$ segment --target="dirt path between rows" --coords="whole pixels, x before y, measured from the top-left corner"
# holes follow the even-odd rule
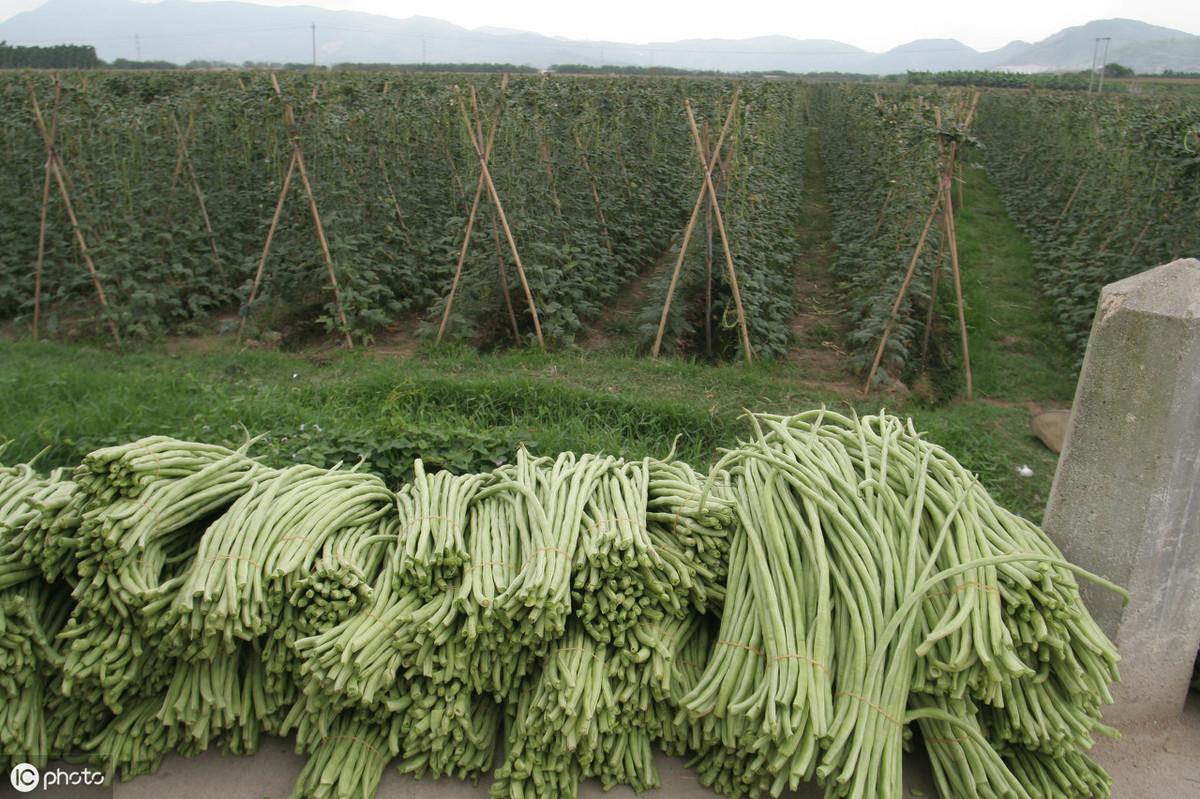
[[[588,351],[609,349],[619,346],[631,346],[639,340],[638,333],[639,315],[645,307],[653,282],[662,274],[672,269],[676,255],[675,249],[672,245],[623,287],[619,293],[608,302],[607,306],[589,328],[582,341],[582,347]]]
[[[806,382],[823,385],[840,392],[851,393],[858,388],[848,364],[848,355],[838,343],[845,340],[847,329],[838,299],[838,292],[832,268],[836,250],[832,240],[832,218],[825,178],[818,150],[818,132],[815,126],[809,129],[805,149],[805,168],[801,217],[795,224],[800,253],[794,285],[795,313],[791,321],[794,343],[788,357],[793,362],[803,367],[810,376]]]

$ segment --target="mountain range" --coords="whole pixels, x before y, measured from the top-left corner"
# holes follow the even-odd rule
[[[1028,72],[1085,70],[1090,67],[1097,37],[1111,37],[1108,58],[1143,73],[1200,70],[1200,36],[1128,19],[1099,20],[1063,30],[1037,43],[1016,41],[996,50],[979,52],[954,39],[920,39],[880,54],[837,41],[776,35],[744,39],[694,39],[643,44],[573,40],[499,28],[470,29],[428,17],[400,18],[303,6],[266,6],[240,2],[191,2],[180,0],[146,3],[129,0],[49,0],[42,6],[0,22],[0,40],[15,44],[94,43],[99,57],[173,61],[306,62],[312,60],[314,25],[317,62],[464,63],[472,62],[511,63],[542,67],[559,64],[662,66],[727,71],[847,72],[888,75],[911,70],[995,69]]]

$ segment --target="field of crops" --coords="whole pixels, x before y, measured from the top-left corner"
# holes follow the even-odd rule
[[[1013,95],[997,93],[986,95],[980,117],[980,134],[984,141],[987,167],[1004,195],[1012,217],[1033,243],[1041,284],[1029,288],[1048,295],[1064,335],[1082,358],[1100,287],[1154,265],[1200,253],[1200,102],[1183,96],[1137,97],[1097,97],[1074,94]]]
[[[287,74],[278,99],[267,74],[66,77],[63,83],[55,143],[72,185],[71,197],[118,330],[133,338],[198,328],[210,313],[241,310],[255,327],[323,321],[330,330],[342,328],[336,300],[344,307],[345,332],[360,342],[407,314],[438,319],[459,256],[480,170],[459,104],[481,121],[484,138],[499,118],[489,169],[506,215],[501,221],[484,192],[448,329],[451,335],[496,342],[513,336],[505,308],[511,302],[519,340],[532,342],[535,330],[502,226],[510,224],[547,343],[568,345],[621,287],[664,253],[683,229],[702,176],[682,100],[690,97],[699,124],[716,139],[733,92],[729,83],[713,82],[511,79],[501,96],[498,76],[472,78],[473,87],[453,77],[347,75],[317,82]],[[767,353],[786,349],[777,329],[790,304],[777,276],[788,268],[759,253],[776,247],[792,223],[789,134],[799,112],[794,92],[760,83],[742,90],[718,170],[731,249],[737,252],[757,337]],[[4,218],[0,295],[4,316],[31,316],[45,145],[39,137],[25,80],[10,78],[3,85],[5,169],[0,195]],[[51,202],[42,297],[46,328],[52,332],[91,312],[93,289],[62,204]],[[334,298],[300,179],[293,180],[253,307],[245,306],[292,150],[283,103],[295,108],[296,127],[341,294]],[[692,303],[684,301],[672,321],[672,342],[694,323]],[[721,317],[729,296],[723,272],[716,273],[711,313]],[[33,79],[48,126],[54,103],[48,76]],[[690,270],[684,300],[694,300]]]
[[[62,339],[111,333],[124,339],[244,331],[246,336],[365,343],[396,332],[493,346],[577,347],[613,303],[629,303],[639,324],[623,332],[628,347],[728,359],[786,356],[795,341],[796,278],[806,267],[796,234],[804,228],[805,148],[816,146],[827,189],[836,259],[828,298],[842,317],[848,371],[867,372],[875,354],[882,379],[907,377],[928,365],[952,373],[966,365],[954,326],[971,327],[971,312],[958,297],[944,210],[935,215],[949,149],[985,164],[1035,248],[1040,284],[1071,343],[1081,348],[1099,285],[1169,258],[1197,253],[1200,113],[1186,97],[1089,97],[1063,92],[988,90],[975,107],[971,89],[698,79],[352,73],[284,73],[278,91],[269,72],[65,74],[57,88],[51,75],[8,73],[0,81],[0,141],[6,153],[0,179],[0,316],[19,332],[36,323],[39,335]],[[71,208],[44,166],[50,136]],[[698,200],[709,156],[716,203]],[[477,146],[484,150],[497,205],[482,175]],[[296,147],[303,169],[289,169]]]
[[[1056,457],[1028,433],[1027,403],[1066,404],[1101,285],[1178,256],[1200,255],[1200,106],[1184,95],[1107,96],[1003,87],[843,84],[758,79],[233,70],[0,74],[0,520],[0,742],[5,756],[42,764],[67,752],[122,778],[152,772],[172,753],[255,752],[263,735],[290,736],[306,759],[295,797],[372,797],[389,762],[410,776],[489,778],[494,798],[573,797],[584,778],[643,791],[657,784],[653,748],[688,758],[700,782],[729,797],[772,797],[813,779],[832,797],[903,796],[902,753],[918,740],[941,796],[1108,797],[1111,780],[1089,756],[1119,658],[1080,600],[1078,579],[1107,583],[1070,565],[1037,526]],[[978,403],[943,401],[971,394],[970,338],[976,338]],[[404,360],[328,350],[341,345],[409,354]],[[888,387],[890,416],[858,389]]]

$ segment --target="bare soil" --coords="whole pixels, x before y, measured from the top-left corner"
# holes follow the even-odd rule
[[[848,331],[837,299],[838,293],[832,267],[836,251],[832,239],[831,211],[818,153],[817,131],[812,127],[808,135],[801,219],[797,220],[796,230],[801,256],[796,266],[794,287],[795,311],[791,324],[795,342],[789,356],[790,361],[802,366],[811,377],[804,381],[848,395],[860,388],[847,367],[848,357],[840,342],[845,340]]]

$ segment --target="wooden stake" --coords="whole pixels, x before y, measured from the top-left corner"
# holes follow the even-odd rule
[[[561,201],[556,188],[556,178],[553,166],[553,162],[548,143],[545,136],[540,116],[535,107],[533,117],[533,124],[539,151],[547,177],[552,202],[557,217],[562,220],[562,208]]]
[[[590,185],[598,220],[601,225],[602,232],[607,250],[612,254],[612,243],[608,231],[607,224],[594,174],[591,169],[587,154],[577,130],[574,135],[582,164],[589,179]]]
[[[869,393],[872,382],[881,362],[887,341],[893,329],[899,309],[903,302],[914,274],[918,261],[939,208],[942,203],[943,193],[939,191],[924,225],[896,298],[894,302],[864,387],[863,396]]]
[[[520,338],[519,329],[507,281],[507,269],[501,246],[499,232],[495,214],[493,214],[491,220],[492,235],[497,258],[499,278],[502,293],[515,342],[519,342]]]
[[[399,203],[393,187],[381,152],[377,153],[380,171],[389,194],[398,223],[405,237],[406,242],[411,248],[412,244],[412,239]]]
[[[445,330],[455,297],[468,250],[475,220],[484,188],[482,176],[478,183],[469,211],[466,229],[456,264],[455,270],[444,310],[435,341],[440,344]]]
[[[435,341],[440,344],[450,315],[467,254],[476,217],[485,186],[481,171],[469,211],[467,224],[451,285]],[[507,85],[507,74],[502,79],[499,99],[492,116],[486,145],[481,158],[490,159],[503,108],[503,95]],[[481,122],[477,118],[473,127],[465,106],[460,94],[458,98],[461,113],[473,146],[475,146],[477,130],[482,138]],[[473,107],[478,118],[477,98],[472,98],[476,101]]]
[[[284,117],[292,144],[292,156],[268,234],[248,304],[252,303],[260,283],[264,265],[287,193],[293,171],[298,171],[307,196],[310,212],[334,294],[335,305],[347,349],[353,349],[353,342],[341,298],[336,272],[313,190],[307,174],[292,103],[284,102]],[[271,73],[271,82],[277,96],[282,99],[282,92],[275,73]],[[238,337],[240,341],[246,318],[243,316],[239,326]]]
[[[973,380],[969,354],[968,333],[965,317],[965,312],[961,282],[961,275],[956,240],[956,232],[954,220],[954,212],[950,202],[951,186],[944,182],[942,190],[944,199],[943,204],[945,208],[944,218],[951,257],[951,265],[955,291],[966,380],[967,398],[973,400]]]
[[[174,193],[178,179],[184,169],[184,160],[186,156],[186,142],[191,138],[194,120],[194,109],[189,112],[189,117],[185,132],[180,133],[178,122],[173,110],[170,115],[177,134],[176,161],[172,174],[170,184],[171,193]]]
[[[895,191],[894,185],[889,189],[881,206],[871,238],[874,239],[878,234],[885,219],[886,213],[892,198]]]
[[[117,345],[122,344],[114,321],[109,314],[109,305],[96,268],[91,258],[84,235],[73,206],[64,173],[48,130],[42,116],[35,89],[30,81],[29,85],[36,124],[47,151],[49,168],[58,187],[81,255],[89,272],[98,300],[105,313],[107,326]]]
[[[44,179],[35,270],[34,291],[34,304],[32,326],[32,336],[36,342],[39,335],[40,317],[40,300],[42,276],[44,265],[46,229],[52,177],[52,167],[50,154],[48,152],[44,168]],[[61,85],[56,74],[55,79],[55,92],[49,133],[50,147],[54,146],[56,140],[61,94]]]
[[[191,118],[188,125],[187,133],[182,132],[176,116],[172,112],[171,119],[179,140],[180,153],[191,183],[193,191],[197,199],[205,229],[209,242],[214,264],[218,274],[223,277],[224,273],[217,248],[215,236],[207,209],[205,197],[199,183],[187,145],[187,141],[191,128]]]
[[[712,357],[712,298],[713,278],[712,274],[713,258],[713,221],[712,200],[711,196],[706,196],[705,231],[706,246],[705,255],[706,278],[705,301],[705,351],[706,357]],[[706,119],[703,125],[703,138],[705,153],[710,152],[710,122]]]
[[[927,360],[928,347],[935,318],[936,304],[940,277],[943,265],[945,238],[944,228],[939,227],[939,239],[930,293],[930,298],[925,327],[923,333],[921,358],[923,363]]]
[[[702,169],[706,177],[699,190],[690,218],[684,232],[679,251],[668,287],[658,329],[651,353],[654,358],[659,354],[674,293],[690,241],[711,182],[711,172],[715,168],[726,137],[731,126],[740,89],[738,89],[730,106],[720,134],[712,152],[706,155],[701,153]]]
[[[480,160],[481,176],[485,181],[493,205],[497,213],[511,251],[518,274],[531,314],[537,339],[542,350],[546,350],[537,309],[518,250],[501,201],[489,171],[483,143],[477,140],[472,132],[472,143]],[[476,104],[474,86],[471,90],[473,102]],[[507,74],[502,82],[502,92],[507,82]],[[460,97],[460,105],[465,116],[465,108]]]
[[[736,272],[723,216],[710,170],[705,170],[705,176],[708,192],[721,241],[738,318],[743,345],[744,357],[748,364],[754,359],[748,331],[748,325],[744,310]],[[703,163],[704,154],[703,146],[690,102],[685,100],[689,123],[698,155]],[[736,106],[740,90],[735,92],[732,105]]]
[[[1065,219],[1070,211],[1083,184],[1088,174],[1086,168],[1077,181],[1067,201],[1059,215],[1052,231],[1056,231]]]
[[[335,298],[335,304],[347,348],[353,349],[353,343],[341,298],[335,268],[313,190],[308,177],[302,152],[298,140],[294,137],[293,142],[296,157],[295,161],[303,187],[307,195],[310,210]]]
[[[241,341],[250,306],[254,301],[261,283],[265,265],[280,218],[296,165],[296,158],[293,150],[269,227],[261,256],[256,271],[247,303],[247,313],[242,315],[239,326],[236,340]]]

